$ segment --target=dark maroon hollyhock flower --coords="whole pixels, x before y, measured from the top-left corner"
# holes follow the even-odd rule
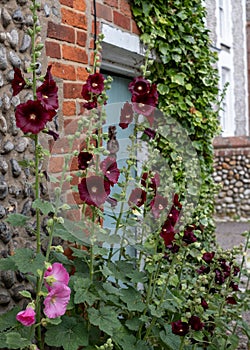
[[[97,101],[91,101],[83,103],[83,107],[87,109],[87,110],[91,110],[95,108],[97,108]]]
[[[86,83],[89,91],[89,92],[95,94],[95,95],[99,95],[103,92],[104,88],[104,76],[100,73],[95,73],[88,76]]]
[[[215,255],[215,253],[213,252],[209,253],[211,252],[207,252],[203,254],[202,258],[205,262],[210,263],[211,263]]]
[[[157,188],[160,184],[160,177],[158,173],[155,173],[152,177],[151,173],[144,172],[141,177],[141,185],[146,188],[149,188],[156,192]]]
[[[201,304],[201,305],[203,308],[205,310],[209,308],[208,304],[205,299],[202,299]]]
[[[226,298],[226,300],[227,304],[236,305],[237,303],[236,299],[234,298],[236,297],[230,296]]]
[[[175,226],[179,218],[180,214],[179,210],[178,210],[173,206],[172,206],[168,215],[168,218],[173,226]]]
[[[41,103],[46,110],[54,110],[58,109],[59,105],[58,104],[58,96],[57,91],[58,93],[58,88],[52,76],[50,71],[52,66],[50,65],[47,70],[43,84],[39,87],[38,87],[36,91],[37,95],[37,99],[41,101]]]
[[[174,206],[181,210],[182,208],[182,204],[180,203],[178,194],[174,194],[173,201]]]
[[[230,289],[231,287],[233,291],[239,291],[239,287],[238,284],[237,284],[232,281],[231,280],[229,287],[230,285]]]
[[[180,247],[180,246],[176,244],[172,244],[168,246],[167,247],[171,252],[175,254],[176,253],[179,251]]]
[[[26,85],[26,83],[21,73],[21,71],[20,69],[15,67],[14,70],[14,79],[12,81],[13,96],[16,96],[19,92],[23,90]]]
[[[225,278],[223,272],[221,270],[217,269],[215,269],[215,283],[220,284],[218,285],[222,285],[225,281]]]
[[[47,134],[53,137],[54,141],[55,141],[59,138],[59,134],[56,132],[52,130],[50,130],[46,131]]]
[[[54,111],[47,111],[41,104],[38,100],[34,101],[29,99],[26,103],[19,104],[16,109],[15,114],[16,120],[16,124],[24,133],[28,133],[37,134],[44,129],[47,122],[52,120],[53,116],[57,113]]]
[[[225,278],[230,276],[231,270],[231,268],[227,263],[225,259],[220,259],[220,265],[224,273],[224,276]]]
[[[155,102],[156,105],[158,102],[158,95],[157,86],[156,84],[152,84],[150,90],[150,96],[152,96],[154,98]]]
[[[162,196],[157,194],[154,198],[150,203],[150,206],[154,217],[157,219],[159,218],[162,212],[167,206],[168,203],[167,198],[166,198]]]
[[[109,196],[107,199],[107,201],[111,206],[112,208],[116,207],[117,203],[117,200]]]
[[[179,321],[173,322],[171,323],[172,329],[172,333],[180,336],[185,336],[189,331],[189,327],[188,323],[184,322],[180,321],[182,320],[177,320]]]
[[[118,181],[118,177],[119,179],[120,172],[117,166],[117,163],[115,159],[111,157],[108,157],[100,163],[100,167],[103,173],[103,174],[107,179],[111,186],[114,186]]]
[[[85,83],[82,87],[82,89],[81,94],[84,99],[84,100],[88,101],[92,100],[92,95],[89,90],[88,85]]]
[[[86,170],[88,168],[89,164],[93,157],[93,154],[89,153],[90,152],[85,152],[81,151],[78,155],[78,168],[81,170]]]
[[[238,266],[234,266],[233,269],[233,275],[236,276],[237,276],[240,271],[240,268]]]
[[[207,266],[202,265],[197,271],[198,274],[207,274],[210,272],[210,268],[211,267]]]
[[[150,139],[154,139],[156,135],[156,131],[153,131],[155,130],[149,128],[145,128],[143,134],[147,135],[149,138]]]
[[[83,103],[83,107],[89,110],[93,109],[97,107],[97,97],[91,93],[90,94],[89,88],[87,84],[84,84],[82,87],[81,96],[87,101]]]
[[[108,196],[110,193],[110,184],[106,181],[105,181],[103,177],[99,176],[90,176],[90,177],[82,179],[80,184],[78,184],[78,188],[80,197],[82,201],[89,205],[93,205],[97,207],[100,207],[107,200]]]
[[[175,233],[174,228],[171,224],[170,220],[167,219],[163,225],[160,234],[160,236],[163,238],[165,246],[167,247],[171,247],[173,244]]]
[[[150,91],[150,82],[141,76],[137,77],[135,77],[132,82],[129,83],[128,88],[132,95],[144,95],[149,93]]]
[[[132,122],[133,118],[133,114],[134,114],[132,105],[128,102],[126,102],[123,106],[121,110],[120,118],[120,122],[119,125],[122,129],[126,129],[131,122]]]
[[[136,207],[134,206],[140,207],[145,203],[146,199],[146,192],[143,190],[139,188],[135,188],[137,189],[133,189],[131,193],[129,198],[128,203],[130,206],[131,207]]]
[[[193,330],[198,331],[202,330],[204,326],[204,325],[203,321],[202,323],[199,317],[197,316],[191,316],[191,318],[189,320],[189,324]]]
[[[149,95],[132,95],[131,100],[133,104],[133,108],[136,113],[144,115],[146,117],[150,117],[152,118],[152,114],[154,110],[156,105],[154,97],[153,97]],[[152,124],[152,119],[151,118],[149,121],[151,126]]]
[[[185,229],[184,234],[182,239],[185,243],[189,244],[193,243],[197,241],[197,239],[193,231],[194,229],[195,228],[190,226]]]

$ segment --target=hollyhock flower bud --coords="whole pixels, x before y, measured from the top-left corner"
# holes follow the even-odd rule
[[[47,269],[44,274],[45,284],[45,285],[49,291],[53,288],[54,284],[59,282],[64,284],[67,285],[69,281],[69,275],[67,271],[61,263],[56,263],[58,262],[54,263],[50,266]]]
[[[185,336],[189,331],[189,327],[188,323],[184,322],[180,321],[182,320],[177,320],[179,321],[173,322],[171,323],[172,329],[172,333],[180,336]]]
[[[32,325],[35,324],[36,320],[35,319],[36,314],[33,308],[31,307],[27,307],[26,310],[20,311],[16,316],[16,320],[20,322],[22,325],[27,326],[27,327]]]
[[[199,317],[197,316],[191,316],[191,318],[189,320],[189,324],[193,330],[198,331],[202,330],[204,326],[204,325],[203,321],[202,323]]]
[[[208,304],[205,299],[202,299],[201,304],[201,305],[203,308],[205,310],[209,308]]]

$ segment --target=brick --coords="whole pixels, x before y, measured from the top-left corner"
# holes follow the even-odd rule
[[[52,73],[53,75],[63,79],[66,80],[76,80],[76,70],[74,66],[72,65],[68,65],[58,62],[54,62],[52,68]]]
[[[113,16],[114,14],[114,24],[119,26],[120,27],[129,31],[130,31],[130,27],[131,21],[129,17],[127,17],[119,12],[115,11],[114,10]]]
[[[63,91],[64,93],[64,98],[70,98],[68,99],[75,98],[80,98],[81,96],[82,84],[72,83],[64,83]]]
[[[60,59],[61,57],[61,49],[59,44],[54,42],[48,41],[46,41],[45,46],[46,52],[46,56],[53,57],[51,58],[56,58]]]
[[[132,33],[136,34],[136,35],[140,36],[141,32],[138,27],[135,21],[133,19],[131,20],[132,28]]]
[[[86,9],[86,2],[83,0],[73,0],[73,8],[80,11],[85,11]]]
[[[78,48],[74,46],[62,45],[62,56],[64,59],[76,62],[87,64],[88,62],[88,56],[84,48]]]
[[[87,37],[87,33],[84,31],[77,31],[77,37],[76,41],[77,45],[85,47],[86,45]]]
[[[114,7],[118,9],[118,0],[104,0],[104,4],[108,5],[109,6]]]
[[[78,122],[77,124],[78,118],[66,118],[68,119],[64,119],[64,130],[66,130],[66,133],[70,135],[70,134],[74,134],[77,131],[78,127]],[[74,149],[78,148],[79,146],[79,141],[76,140],[74,143]]]
[[[124,15],[130,17],[128,18],[132,18],[132,14],[130,5],[128,0],[120,0],[120,4],[119,8],[120,12],[124,14]]]
[[[76,28],[87,29],[87,25],[86,18],[85,14],[64,8],[61,9],[62,19],[62,23],[69,25]]]
[[[75,43],[75,33],[74,29],[67,26],[62,25],[51,22],[49,22],[48,25],[47,33],[47,37],[57,39],[62,41],[66,41],[71,43]]]
[[[64,101],[63,104],[63,115],[66,116],[71,116],[76,115],[76,102],[74,101]]]
[[[54,173],[58,173],[62,171],[64,163],[64,157],[60,156],[52,156],[49,161],[49,172]]]
[[[66,6],[74,8],[73,7],[73,0],[60,0],[60,2],[61,4]]]
[[[68,193],[67,196],[67,201],[66,201],[69,205],[74,204],[82,204],[82,200],[81,200],[78,192],[70,192],[72,193]]]
[[[86,69],[82,67],[78,67],[77,70],[77,80],[84,82],[85,82],[88,77],[89,74]]]
[[[112,22],[112,9],[108,6],[101,4],[97,3],[96,6],[97,17],[100,18],[102,18],[110,22]]]

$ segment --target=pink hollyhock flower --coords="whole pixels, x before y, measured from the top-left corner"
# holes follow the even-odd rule
[[[151,200],[150,205],[153,215],[156,219],[158,219],[163,211],[167,206],[168,203],[167,198],[164,197],[160,195],[156,195],[152,201]]]
[[[78,168],[81,170],[86,170],[88,168],[89,164],[93,157],[93,154],[92,154],[88,152],[80,152],[78,155]]]
[[[104,88],[104,76],[100,73],[94,73],[96,74],[91,74],[87,79],[86,84],[88,88],[89,92],[93,93],[97,95],[101,94],[103,92]]]
[[[23,90],[26,85],[26,83],[21,73],[21,71],[20,69],[15,67],[14,70],[14,79],[12,81],[13,96],[16,96],[19,92]]]
[[[52,120],[56,113],[55,111],[51,110],[50,111],[46,110],[38,100],[34,101],[29,99],[26,103],[19,104],[16,108],[15,114],[16,120],[16,124],[24,133],[28,133],[37,134],[44,129],[47,122]]]
[[[129,198],[128,203],[130,206],[131,207],[136,207],[134,206],[140,207],[145,203],[146,199],[146,192],[143,190],[139,188],[137,188],[133,190],[132,191]]]
[[[131,94],[138,95],[144,95],[149,93],[150,91],[150,82],[141,76],[137,77],[135,77],[132,82],[129,83],[128,88],[131,93]]]
[[[172,333],[180,336],[185,336],[189,331],[189,327],[188,323],[184,322],[180,321],[182,320],[177,320],[179,321],[173,322],[171,323],[172,329]]]
[[[62,283],[55,283],[47,296],[44,301],[44,314],[49,318],[56,318],[65,314],[67,306],[68,303],[70,299],[70,295],[71,291],[69,287]]]
[[[117,166],[117,163],[115,159],[111,157],[108,157],[100,163],[100,167],[103,173],[103,174],[107,179],[111,186],[114,186],[118,181],[118,177],[119,179],[120,172]]]
[[[122,129],[126,129],[130,123],[131,123],[133,119],[133,115],[134,113],[132,105],[128,102],[126,102],[123,106],[121,110],[120,121],[119,125]]]
[[[28,307],[24,310],[19,312],[16,316],[16,320],[20,322],[22,325],[26,326],[30,326],[34,324],[35,324],[36,320],[35,319],[36,314],[33,308],[32,307]]]
[[[41,103],[46,110],[54,110],[58,109],[59,106],[58,101],[58,96],[57,91],[58,93],[58,88],[52,76],[50,71],[52,66],[50,65],[47,70],[43,84],[36,90],[37,95],[37,99],[41,101]]]
[[[82,201],[89,205],[93,205],[98,207],[102,205],[106,200],[110,193],[110,185],[108,181],[105,181],[103,177],[99,176],[91,176],[87,178],[83,178],[80,184],[78,184],[78,188],[80,197]]]
[[[52,266],[48,267],[44,274],[45,284],[45,285],[49,291],[52,289],[56,282],[57,283],[61,283],[67,285],[69,281],[69,275],[67,271],[61,263],[55,262],[57,263],[53,263]]]

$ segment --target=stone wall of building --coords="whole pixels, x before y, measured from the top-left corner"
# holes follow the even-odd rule
[[[227,138],[216,138],[214,142],[215,155],[214,160],[214,177],[215,183],[219,185],[220,189],[216,201],[215,209],[216,209],[215,217],[221,220],[238,220],[242,221],[249,220],[250,216],[250,137],[229,137]]]

